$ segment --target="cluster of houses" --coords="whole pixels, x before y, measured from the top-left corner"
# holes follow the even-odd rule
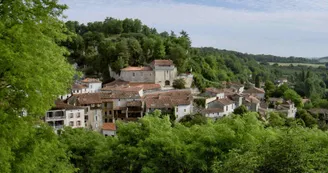
[[[241,105],[245,105],[249,110],[262,113],[272,110],[284,112],[290,117],[294,117],[296,111],[293,102],[275,99],[270,100],[270,105],[274,105],[270,109],[268,105],[264,100],[264,90],[259,88],[251,88],[245,91],[243,85],[235,83],[231,83],[224,89],[208,88],[201,95],[205,100],[205,107],[200,111],[194,111],[194,95],[190,88],[192,83],[193,77],[191,73],[177,75],[177,70],[171,60],[154,60],[149,66],[135,67],[128,67],[121,69],[120,75],[109,69],[111,75],[115,80],[107,84],[103,84],[98,79],[88,78],[77,82],[73,85],[69,94],[61,96],[55,103],[54,107],[46,113],[44,120],[57,131],[62,129],[65,125],[74,128],[86,128],[100,132],[106,136],[112,136],[116,134],[116,126],[115,124],[117,120],[126,121],[135,121],[147,114],[159,109],[164,114],[174,115],[176,122],[188,114],[193,114],[199,112],[210,118],[219,118],[227,115],[233,112],[235,108]],[[172,88],[173,80],[181,78],[186,81],[186,89],[181,89],[177,90]]]

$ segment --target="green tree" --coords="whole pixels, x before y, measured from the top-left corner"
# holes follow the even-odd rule
[[[242,105],[238,107],[234,110],[233,114],[234,113],[235,114],[242,115],[248,112],[247,108],[245,107],[247,106]]]
[[[302,99],[300,95],[297,94],[294,90],[290,89],[289,89],[285,91],[283,97],[285,98],[283,99],[290,100],[293,102],[294,102],[295,106],[299,108],[303,107]]]
[[[173,82],[173,87],[177,89],[184,89],[186,84],[186,81],[182,78],[178,79],[175,79]]]

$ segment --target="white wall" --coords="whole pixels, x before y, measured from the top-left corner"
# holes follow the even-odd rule
[[[84,119],[85,113],[84,109],[75,109],[73,110],[66,110],[65,113],[66,117],[65,126],[69,126],[73,128],[82,128],[80,127],[84,128],[85,126],[85,121]],[[73,122],[74,123],[72,127],[70,124],[70,122]],[[80,121],[80,125],[78,127],[77,122]],[[71,115],[73,115],[73,118],[71,118]],[[77,116],[80,115],[80,117]]]
[[[192,112],[192,104],[188,105],[179,105],[175,107],[175,112],[177,122],[179,120],[186,115],[191,114]]]
[[[116,131],[106,130],[102,130],[102,134],[104,135],[111,136],[115,136],[116,135]]]

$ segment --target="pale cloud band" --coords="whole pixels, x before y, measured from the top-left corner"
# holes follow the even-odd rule
[[[168,31],[173,30],[177,32],[184,30],[188,32],[192,40],[194,46],[211,46],[223,49],[229,49],[243,52],[271,54],[286,56],[296,56],[315,57],[328,56],[328,51],[327,47],[328,41],[328,1],[324,0],[314,0],[308,1],[304,0],[232,0],[214,1],[209,4],[208,1],[198,1],[196,3],[168,0],[136,0],[132,1],[126,0],[95,0],[91,1],[81,0],[61,0],[60,2],[69,5],[70,9],[66,13],[69,20],[75,20],[86,23],[92,21],[101,21],[107,17],[113,17],[122,19],[127,18],[139,18],[144,23],[152,27],[156,27],[160,31]]]

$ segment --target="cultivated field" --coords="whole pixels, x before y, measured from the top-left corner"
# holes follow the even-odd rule
[[[319,67],[325,67],[325,64],[316,64],[302,63],[276,63],[280,66],[291,66],[289,65],[293,64],[293,66],[298,66],[299,65],[304,66]],[[269,62],[270,65],[276,64],[273,62]]]

